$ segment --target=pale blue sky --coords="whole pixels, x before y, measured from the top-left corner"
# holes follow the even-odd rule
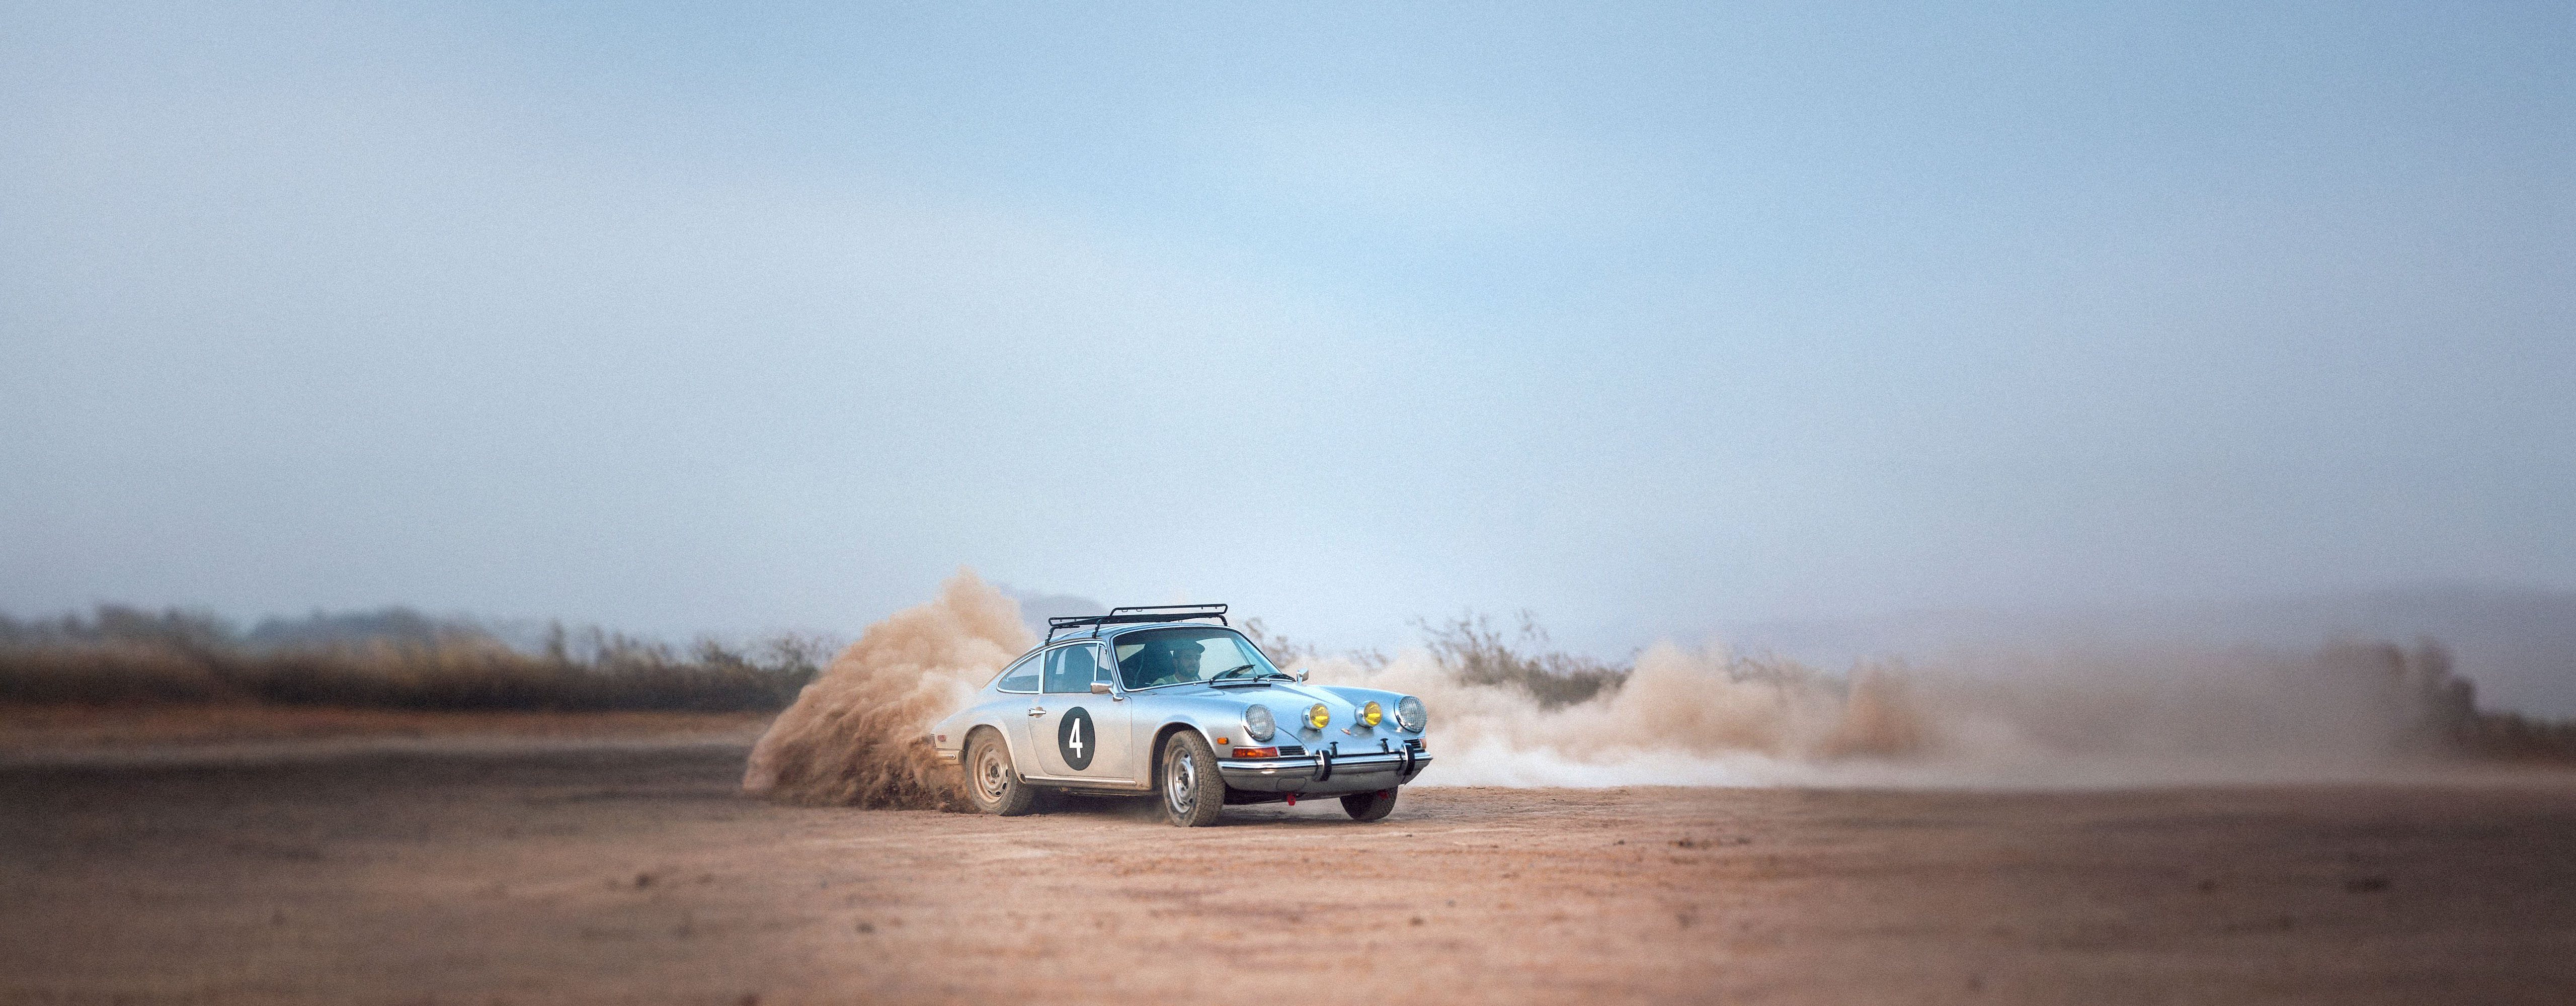
[[[1228,600],[1300,635],[1357,644],[1401,639],[1407,615],[1530,607],[1582,644],[1614,650],[1732,622],[1953,605],[2105,604],[2351,589],[2432,579],[2576,588],[2576,12],[2555,4],[1841,7],[1176,4],[1165,6],[299,5],[133,8],[17,3],[0,16],[0,610],[39,614],[106,600],[207,606],[241,615],[388,604],[591,620],[655,632],[854,626],[918,599],[961,562],[1006,583],[1111,601]]]

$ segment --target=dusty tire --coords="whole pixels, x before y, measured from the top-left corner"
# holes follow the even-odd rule
[[[1016,773],[1005,745],[992,733],[982,732],[970,737],[962,760],[967,773],[966,788],[970,802],[980,811],[1001,816],[1018,816],[1030,812],[1037,795],[1034,789]]]
[[[1397,790],[1391,787],[1385,790],[1347,795],[1340,798],[1343,806],[1350,817],[1359,822],[1373,822],[1387,817],[1396,804]]]
[[[1174,826],[1195,827],[1213,824],[1222,810],[1225,791],[1212,746],[1194,730],[1182,729],[1168,737],[1158,762],[1157,778],[1165,816]]]

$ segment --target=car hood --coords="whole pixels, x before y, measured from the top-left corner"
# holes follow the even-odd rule
[[[1349,701],[1323,687],[1291,682],[1272,680],[1259,685],[1237,685],[1226,687],[1207,685],[1185,685],[1165,690],[1164,694],[1184,695],[1189,697],[1240,701],[1245,704],[1269,704],[1277,715],[1284,717],[1292,710],[1301,710],[1316,702],[1323,702],[1333,709],[1337,717],[1352,706]]]

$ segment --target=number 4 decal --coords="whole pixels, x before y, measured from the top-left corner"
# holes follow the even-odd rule
[[[1095,756],[1097,745],[1089,743],[1093,739],[1092,720],[1086,709],[1077,706],[1066,711],[1059,723],[1058,734],[1059,751],[1066,765],[1076,771],[1087,769]]]

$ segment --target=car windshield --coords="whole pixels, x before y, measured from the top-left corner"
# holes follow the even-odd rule
[[[1128,690],[1225,678],[1252,679],[1278,671],[1245,639],[1228,630],[1215,628],[1175,628],[1134,632],[1117,637],[1115,651],[1121,677]]]

